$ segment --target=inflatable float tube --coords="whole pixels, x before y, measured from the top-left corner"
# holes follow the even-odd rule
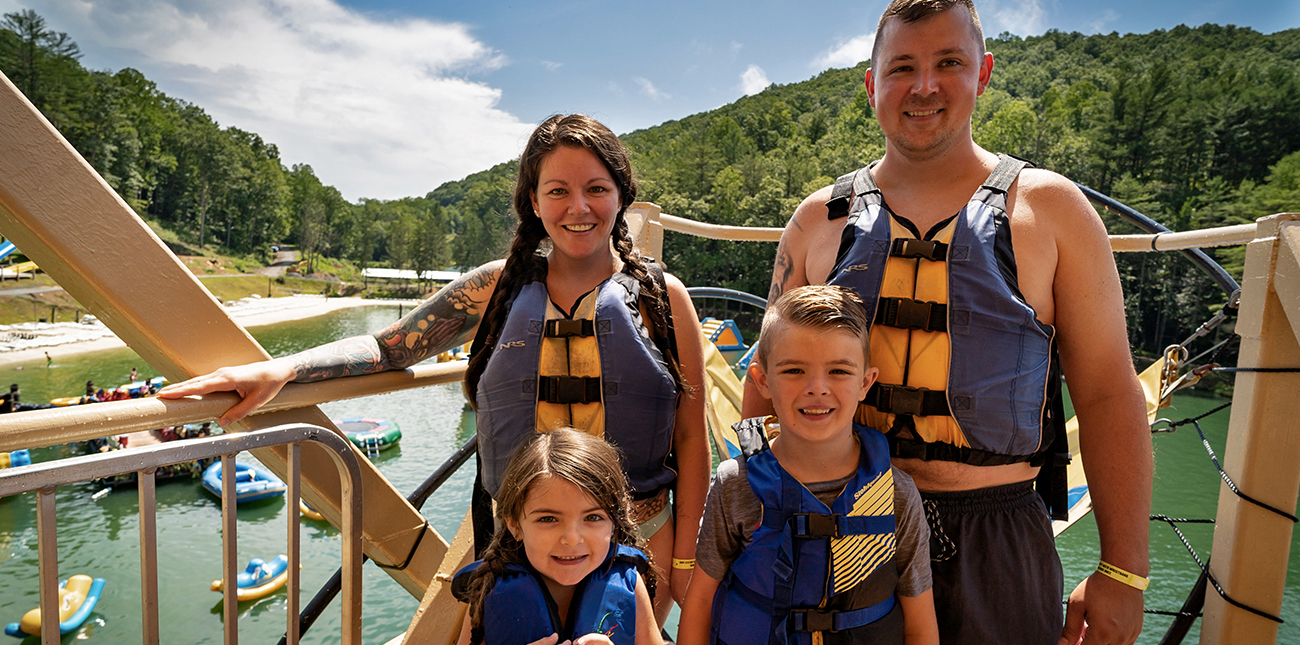
[[[323,515],[308,505],[304,500],[300,499],[299,502],[300,511],[303,516],[311,520],[324,521]]]
[[[0,452],[0,469],[13,468],[31,465],[30,453],[28,449],[21,449],[13,452]]]
[[[160,388],[170,383],[164,376],[157,376],[150,379],[137,381],[121,385],[116,389],[124,391],[133,398],[139,397],[146,393],[151,385]]]
[[[350,418],[331,420],[348,438],[354,445],[363,450],[372,449],[385,450],[396,445],[401,438],[401,432],[397,424],[389,421],[369,418]]]
[[[288,567],[287,556],[282,554],[268,562],[258,558],[251,559],[244,572],[238,573],[236,581],[237,588],[236,593],[237,600],[241,602],[259,599],[273,593],[285,585],[288,577]],[[215,592],[223,592],[223,580],[215,580],[210,584],[210,589]]]
[[[235,461],[236,503],[242,503],[272,498],[283,495],[287,488],[286,484],[268,470],[260,466]],[[218,460],[205,470],[201,479],[203,488],[220,499],[222,493],[222,464]]]
[[[92,578],[86,575],[75,575],[60,583],[59,629],[61,634],[66,634],[80,627],[92,613],[101,595],[105,582],[103,578]],[[19,638],[41,635],[41,613],[38,607],[27,612],[20,622],[12,623],[5,628],[5,634]]]

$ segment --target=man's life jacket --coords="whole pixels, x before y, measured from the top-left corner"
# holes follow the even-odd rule
[[[482,642],[488,645],[525,645],[555,633],[560,635],[559,642],[572,640],[591,633],[603,633],[617,645],[634,645],[637,626],[636,586],[640,575],[648,569],[648,562],[641,550],[621,545],[612,545],[604,562],[577,585],[565,620],[561,620],[557,606],[539,573],[528,564],[506,564],[506,575],[498,579],[484,600]],[[469,602],[466,592],[471,573],[483,563],[480,559],[458,571],[453,580],[453,595],[462,602]]]
[[[527,283],[507,305],[510,311],[477,388],[477,424],[479,455],[486,491],[495,498],[503,472],[518,445],[533,433],[571,426],[607,440],[621,451],[630,486],[637,493],[650,493],[670,483],[676,476],[665,462],[671,449],[678,392],[661,348],[650,336],[638,307],[642,285],[628,273],[619,271],[577,301],[572,312],[564,312],[550,301],[544,280]]]
[[[861,446],[857,472],[829,508],[782,468],[772,452],[765,448],[744,459],[749,483],[763,505],[763,518],[751,541],[732,564],[713,600],[711,642],[735,645],[810,643],[900,643],[904,640],[902,614],[894,596],[898,581],[895,551],[894,485],[886,438],[871,427],[853,425]]]
[[[1027,163],[1001,154],[999,165],[959,212],[922,235],[910,221],[890,213],[868,167],[838,178],[828,205],[830,219],[848,215],[837,260],[827,282],[854,289],[874,315],[870,334],[872,363],[881,373],[859,408],[856,420],[886,432],[894,457],[954,461],[982,466],[1027,462],[1035,466],[1068,460],[1060,398],[1060,380],[1054,328],[1038,321],[1019,289],[1006,200],[1008,190]],[[1054,479],[1064,478],[1063,462],[1058,469],[1046,469]],[[1054,495],[1063,504],[1064,481]]]

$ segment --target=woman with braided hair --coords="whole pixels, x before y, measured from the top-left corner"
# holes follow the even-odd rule
[[[607,127],[583,115],[554,115],[533,132],[521,156],[512,200],[519,222],[508,257],[480,267],[458,278],[395,324],[373,336],[349,338],[278,359],[223,369],[162,390],[161,398],[234,390],[244,398],[219,419],[221,426],[236,421],[274,397],[285,384],[403,369],[474,338],[475,342],[466,377],[466,393],[476,408],[481,479],[488,493],[495,496],[507,462],[517,446],[535,433],[571,426],[604,438],[620,450],[633,501],[635,520],[654,562],[673,563],[670,576],[661,574],[655,606],[660,625],[666,619],[671,599],[682,600],[692,570],[696,538],[709,478],[710,459],[704,427],[703,364],[699,322],[684,286],[634,249],[624,215],[637,190],[626,149]],[[668,504],[668,488],[675,489],[675,504]]]

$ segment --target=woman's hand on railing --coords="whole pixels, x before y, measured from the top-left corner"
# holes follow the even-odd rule
[[[228,409],[217,422],[224,427],[243,418],[275,397],[285,385],[296,377],[297,373],[291,361],[282,358],[243,365],[221,368],[211,373],[163,388],[158,394],[158,398],[169,399],[220,392],[233,391],[241,395],[242,401]]]

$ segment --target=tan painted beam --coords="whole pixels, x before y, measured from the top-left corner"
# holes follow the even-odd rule
[[[473,561],[473,530],[471,513],[467,512],[453,541],[442,567],[430,585],[401,642],[416,644],[453,644],[460,632],[461,618],[468,618],[463,613],[464,606],[451,596],[451,580],[456,572]]]
[[[1244,494],[1294,514],[1300,489],[1300,436],[1294,432],[1295,411],[1300,408],[1300,373],[1237,373],[1223,468]],[[1241,337],[1239,367],[1300,368],[1300,260],[1300,226],[1295,215],[1277,215],[1259,220],[1257,238],[1247,246],[1241,303],[1236,330]],[[1273,615],[1280,615],[1293,527],[1289,520],[1239,498],[1221,483],[1210,570],[1228,595],[1242,603]],[[1212,590],[1207,594],[1201,644],[1252,645],[1277,642],[1278,623],[1229,605]]]
[[[268,355],[243,328],[233,321],[199,282],[7,78],[0,74],[0,231],[159,372],[176,381],[224,366],[266,359]],[[386,570],[414,596],[420,598],[446,552],[446,543],[367,460],[362,460],[365,553],[380,563],[402,563],[422,533],[419,551],[404,571]],[[304,497],[337,525],[339,518],[339,480],[329,457],[319,448],[310,444],[301,451]],[[256,416],[245,424],[250,429],[290,422],[305,422],[332,428],[328,418],[315,407]],[[281,476],[285,474],[284,450],[256,452],[256,457]]]

